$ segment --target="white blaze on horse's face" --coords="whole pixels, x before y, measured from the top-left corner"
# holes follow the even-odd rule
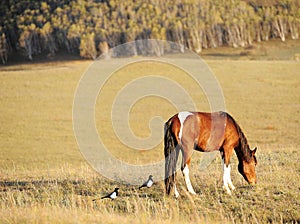
[[[193,115],[192,113],[187,111],[182,111],[184,112],[179,112],[178,114],[178,118],[180,122],[180,130],[178,136],[181,141],[182,135],[182,134],[184,122],[188,116]]]

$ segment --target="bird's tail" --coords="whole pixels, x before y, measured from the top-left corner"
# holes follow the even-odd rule
[[[107,196],[104,196],[99,199],[101,199],[110,198],[108,194]]]
[[[165,165],[165,184],[166,194],[169,195],[173,187],[175,182],[176,170],[176,166],[178,158],[179,152],[179,148],[175,146],[177,146],[177,141],[172,130],[172,118],[165,123],[164,130],[165,135],[164,136],[164,145]]]

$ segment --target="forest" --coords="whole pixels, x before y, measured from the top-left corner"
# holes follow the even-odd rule
[[[300,0],[266,0],[262,1],[254,0],[170,0],[166,1],[156,0],[129,0],[125,1],[119,0],[45,0],[41,1],[29,0],[0,0],[0,60],[4,64],[15,59],[11,56],[17,53],[30,60],[34,60],[35,56],[42,55],[53,57],[61,51],[79,55],[83,58],[94,59],[102,53],[120,44],[136,40],[147,39],[157,39],[166,40],[178,43],[187,48],[199,53],[206,48],[214,48],[222,46],[241,47],[251,46],[253,42],[266,41],[270,39],[279,39],[283,41],[287,38],[298,39],[300,31]],[[139,54],[136,48],[132,54]]]

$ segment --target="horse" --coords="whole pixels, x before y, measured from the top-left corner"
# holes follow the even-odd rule
[[[206,152],[219,151],[222,157],[223,177],[223,187],[229,195],[236,188],[232,183],[230,175],[230,159],[234,150],[239,161],[238,168],[239,172],[249,184],[254,185],[256,182],[256,174],[255,169],[257,162],[255,155],[257,149],[256,147],[252,150],[250,149],[246,138],[240,127],[230,114],[222,111],[210,113],[202,112],[192,112],[184,111],[178,113],[173,116],[165,123],[164,130],[164,144],[165,166],[165,187],[166,193],[168,196],[174,187],[175,198],[179,197],[179,193],[176,187],[176,166],[180,151],[182,154],[181,170],[184,177],[188,192],[192,194],[196,194],[191,183],[189,176],[189,169],[191,161],[191,157],[194,150],[202,152]]]

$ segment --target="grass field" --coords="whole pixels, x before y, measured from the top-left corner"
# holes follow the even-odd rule
[[[178,177],[181,196],[178,200],[165,197],[163,182],[159,181],[152,189],[137,190],[135,186],[129,186],[104,178],[91,168],[81,155],[74,136],[72,121],[72,107],[75,91],[80,78],[89,65],[89,61],[71,61],[13,65],[0,67],[0,219],[1,223],[164,223],[300,223],[300,171],[299,160],[300,137],[298,132],[300,119],[300,63],[284,53],[283,57],[274,56],[274,47],[265,58],[252,50],[251,57],[234,58],[230,55],[223,60],[216,60],[212,57],[215,52],[207,53],[206,61],[217,78],[223,90],[227,109],[241,126],[249,141],[251,147],[258,147],[257,155],[258,163],[257,170],[258,184],[253,188],[249,187],[238,172],[236,156],[232,156],[232,179],[237,189],[231,197],[222,190],[222,180],[221,161],[219,157],[203,172],[198,169],[201,153],[194,152],[191,171],[191,180],[198,195],[194,196],[187,194],[181,173]],[[153,67],[145,62],[123,70],[123,76],[115,75],[108,83],[103,95],[99,95],[96,105],[96,126],[99,131],[106,134],[105,140],[114,155],[125,161],[137,164],[143,163],[145,159],[158,160],[163,159],[163,147],[162,143],[147,153],[123,147],[114,137],[109,122],[102,117],[108,116],[113,95],[127,82]],[[166,121],[176,110],[162,99],[156,99],[149,97],[140,102],[131,110],[130,123],[133,132],[142,137],[149,135],[150,131],[148,125],[149,119],[159,113]],[[192,81],[176,70],[164,69],[162,65],[157,71],[177,81],[189,90],[199,110],[208,110],[209,106],[205,98]],[[120,197],[114,201],[93,199],[113,190],[115,186],[120,186]],[[254,52],[261,56],[256,58]]]

